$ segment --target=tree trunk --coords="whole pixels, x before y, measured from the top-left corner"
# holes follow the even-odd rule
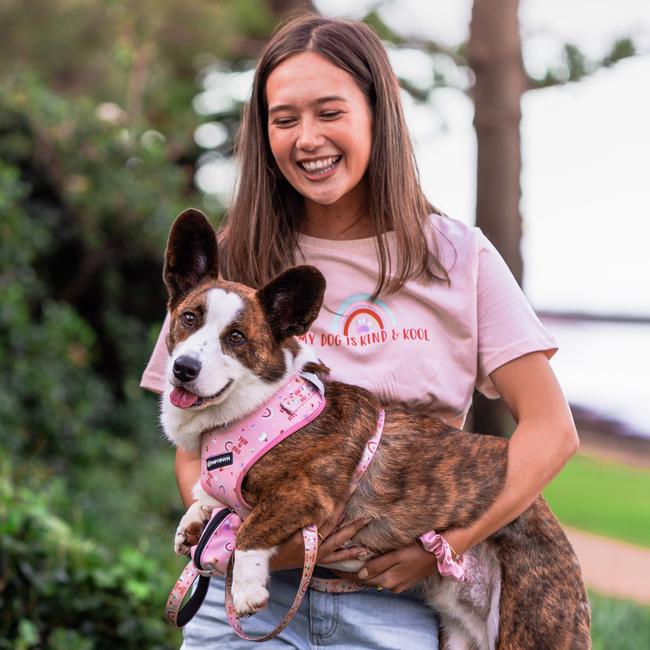
[[[518,21],[518,0],[474,0],[468,46],[468,59],[475,76],[473,95],[475,109],[474,126],[476,131],[478,148],[477,167],[477,196],[476,223],[500,252],[521,286],[523,278],[523,266],[520,248],[522,228],[519,206],[521,193],[520,182],[521,157],[520,144],[521,97],[526,88],[526,78],[523,66]],[[505,435],[512,426],[508,413],[501,401],[488,400],[477,393],[473,405],[473,430]]]

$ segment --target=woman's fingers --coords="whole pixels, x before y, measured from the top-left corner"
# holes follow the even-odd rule
[[[369,561],[358,574],[358,578],[368,582],[374,582],[376,578],[380,577],[394,566],[401,562],[401,557],[398,551],[393,551],[379,556]]]
[[[318,563],[322,565],[325,564],[332,564],[346,560],[352,559],[357,560],[362,559],[358,556],[368,552],[361,547],[351,547],[353,548],[336,549],[319,556],[318,559]]]
[[[326,538],[321,544],[324,553],[341,548],[345,543],[350,541],[354,535],[370,521],[370,519],[361,519],[346,525],[328,536]],[[359,550],[365,550],[361,546]]]

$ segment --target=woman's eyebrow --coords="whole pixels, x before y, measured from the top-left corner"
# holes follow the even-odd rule
[[[345,98],[335,95],[331,95],[329,96],[325,96],[312,101],[307,104],[309,106],[313,106],[322,104],[327,102],[334,101],[339,101],[348,102]],[[269,109],[269,114],[272,113],[284,110],[287,110],[295,108],[295,106],[287,104],[283,104],[279,105],[275,105]]]

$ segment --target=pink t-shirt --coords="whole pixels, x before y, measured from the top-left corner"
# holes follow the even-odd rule
[[[429,216],[430,236],[435,233],[442,263],[449,272],[451,286],[438,282],[430,284],[410,280],[397,294],[383,295],[373,303],[369,299],[376,285],[378,268],[374,238],[342,241],[324,240],[304,235],[300,237],[297,262],[315,265],[326,276],[327,286],[323,308],[304,340],[314,349],[321,360],[332,369],[332,377],[367,388],[384,400],[403,401],[427,410],[450,421],[463,421],[470,407],[474,388],[494,399],[498,394],[489,376],[495,369],[512,360],[533,351],[544,351],[549,358],[557,351],[557,343],[540,322],[502,258],[480,229],[436,214]],[[140,383],[142,387],[158,392],[164,390],[167,353],[164,341],[168,327],[167,318]],[[395,251],[394,233],[387,233],[386,241],[394,257]]]

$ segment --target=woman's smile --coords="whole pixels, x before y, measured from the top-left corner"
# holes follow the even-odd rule
[[[341,160],[343,156],[339,155],[337,156],[330,156],[325,158],[315,159],[306,159],[302,160],[297,163],[307,178],[314,181],[321,181],[332,176]]]

